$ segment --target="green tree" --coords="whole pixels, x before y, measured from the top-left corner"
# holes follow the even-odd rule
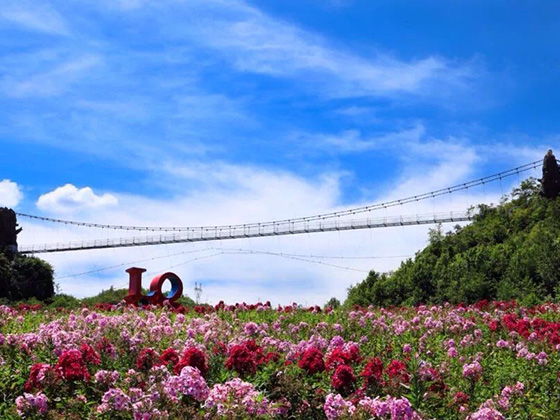
[[[453,231],[444,234],[440,225],[429,231],[428,245],[411,260],[404,261],[398,270],[390,275],[380,275],[372,271],[365,280],[349,289],[346,305],[390,305],[408,303],[416,304],[421,303],[463,302],[468,303],[483,299],[517,299],[525,303],[536,302],[545,299],[558,299],[560,290],[560,199],[549,200],[540,196],[538,183],[534,178],[526,180],[508,196],[504,196],[499,205],[480,205],[472,223],[462,228],[457,226]]]
[[[35,298],[41,300],[51,299],[54,294],[54,271],[51,265],[42,259],[35,257],[30,257],[22,255],[17,255],[11,265],[11,277],[9,283],[9,298],[13,300],[17,300]]]
[[[332,297],[324,306],[325,308],[330,307],[334,309],[335,309],[341,306],[341,302],[335,297]]]

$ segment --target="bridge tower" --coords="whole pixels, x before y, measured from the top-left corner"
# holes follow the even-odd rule
[[[22,228],[18,228],[17,219],[14,210],[3,207],[0,210],[0,252],[4,252],[8,255],[13,257],[18,251],[17,236],[22,230]]]
[[[560,194],[560,170],[556,159],[552,151],[553,150],[549,150],[545,156],[543,161],[542,172],[543,173],[542,177],[539,181],[541,182],[541,195],[549,199],[553,199],[557,198]]]

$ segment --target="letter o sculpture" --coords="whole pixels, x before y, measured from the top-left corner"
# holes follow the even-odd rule
[[[182,282],[178,276],[170,271],[153,278],[150,285],[150,292],[146,295],[148,302],[156,304],[161,304],[166,300],[172,303],[181,297],[183,293],[183,286]],[[163,283],[168,279],[171,283],[171,291],[165,296],[163,295],[162,290]]]

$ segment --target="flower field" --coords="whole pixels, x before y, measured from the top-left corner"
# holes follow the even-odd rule
[[[21,305],[18,309],[0,305],[0,418],[103,419],[279,418],[324,419],[552,419],[560,417],[559,357],[560,343],[560,305],[548,304],[529,308],[519,307],[513,302],[482,302],[473,306],[421,306],[413,308],[357,308],[353,310],[288,307],[273,308],[269,304],[204,307],[147,309],[117,306],[103,306],[70,311]]]

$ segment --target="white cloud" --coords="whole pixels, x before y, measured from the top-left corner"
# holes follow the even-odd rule
[[[65,62],[47,63],[53,67],[45,71],[37,72],[34,66],[31,74],[19,74],[16,72],[0,80],[0,87],[7,95],[17,97],[50,96],[58,95],[64,92],[86,75],[88,71],[101,63],[101,58],[94,55],[84,55],[72,58]]]
[[[113,195],[108,193],[101,195],[96,195],[90,187],[78,188],[71,184],[66,184],[48,193],[41,195],[36,203],[38,208],[44,211],[54,213],[67,213],[80,210],[89,209],[96,209],[110,206],[114,206],[118,204],[117,198]]]
[[[10,1],[3,3],[0,12],[0,18],[17,24],[29,29],[50,34],[61,35],[68,35],[70,32],[68,26],[60,14],[54,9],[45,3],[39,2],[31,2],[18,0],[16,1]]]
[[[11,181],[7,179],[3,179],[5,180],[0,181],[0,206],[9,207],[16,207],[20,202],[23,198],[23,194],[20,189],[17,183]]]
[[[260,73],[278,77],[295,77],[301,85],[301,79],[307,80],[310,85],[319,86],[324,93],[331,96],[392,96],[403,93],[438,97],[448,90],[463,89],[477,74],[471,63],[455,64],[441,57],[431,56],[408,61],[398,59],[373,48],[370,57],[356,55],[331,45],[323,37],[271,17],[254,8],[239,3],[229,8],[229,13],[212,14],[210,19],[203,15],[192,32],[198,41],[218,51],[232,62],[239,70]]]
[[[378,48],[372,47],[369,54],[359,55],[325,37],[269,15],[243,1],[201,0],[192,0],[188,2],[147,2],[139,0],[126,0],[119,3],[106,2],[107,7],[112,8],[118,3],[121,7],[116,10],[148,18],[160,28],[157,35],[171,45],[180,44],[182,53],[187,45],[189,50],[202,54],[200,61],[204,66],[210,62],[208,53],[211,49],[238,71],[262,74],[279,78],[293,79],[298,85],[298,89],[310,89],[324,97],[401,97],[405,95],[439,98],[469,87],[484,72],[474,62],[458,62],[434,55],[405,60],[401,59]],[[219,65],[223,63],[214,59]]]
[[[299,133],[291,136],[297,141],[312,149],[319,149],[333,153],[359,153],[369,151],[384,149],[397,149],[411,144],[415,144],[421,141],[425,133],[424,125],[418,124],[414,127],[365,138],[359,130],[347,130],[337,134],[332,134],[320,135],[304,133]]]

